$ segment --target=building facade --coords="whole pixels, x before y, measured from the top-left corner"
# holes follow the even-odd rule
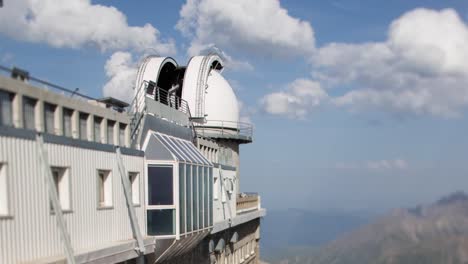
[[[15,69],[7,76],[0,76],[0,263],[257,263],[259,256],[260,220],[266,213],[261,207],[259,194],[242,193],[240,187],[239,145],[252,142],[252,126],[240,122],[236,96],[222,74],[224,66],[222,58],[216,54],[192,57],[187,66],[179,66],[173,58],[152,56],[145,58],[138,69],[133,101],[128,104],[112,98],[97,100],[74,93],[56,92],[32,83],[41,81],[31,77],[25,72]]]

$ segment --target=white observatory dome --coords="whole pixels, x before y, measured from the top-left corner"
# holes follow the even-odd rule
[[[229,84],[219,72],[212,70],[208,76],[206,93],[205,98],[205,113],[207,121],[206,126],[210,126],[217,127],[221,125],[224,127],[237,128],[239,120],[239,109],[236,96],[232,88]],[[219,121],[225,121],[221,124]]]

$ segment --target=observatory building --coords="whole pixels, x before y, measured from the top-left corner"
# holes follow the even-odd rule
[[[236,96],[232,88],[223,76],[224,62],[218,54],[192,57],[186,66],[182,66],[170,57],[148,56],[140,63],[134,89],[134,99],[128,103],[112,98],[95,99],[30,76],[25,70],[0,68],[10,76],[0,76],[0,263],[259,263],[260,219],[267,213],[261,206],[259,194],[240,191],[239,145],[253,142],[253,130],[251,124],[239,122],[239,109]]]

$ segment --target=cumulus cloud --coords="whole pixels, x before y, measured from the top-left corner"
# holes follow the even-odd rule
[[[260,101],[260,103],[265,111],[271,114],[284,116],[292,118],[305,118],[308,114],[327,102],[329,98],[327,93],[318,82],[306,79],[298,79],[288,85],[288,86],[285,90],[268,94],[263,97]]]
[[[222,57],[225,65],[229,70],[240,71],[251,71],[255,68],[247,61],[239,60],[234,58],[227,53],[227,52],[220,49],[214,44],[209,44],[204,46],[202,50],[200,50],[195,54],[192,55],[207,55],[211,53],[216,53]]]
[[[224,55],[225,63],[226,67],[227,65],[227,69],[237,71],[251,71],[254,69],[253,65],[248,62],[249,61],[238,60],[233,58],[225,53]]]
[[[239,117],[240,122],[246,123],[253,124],[252,119],[252,115],[256,113],[256,109],[253,107],[249,106],[243,102],[244,101],[238,99],[238,105],[240,110]]]
[[[406,161],[401,159],[397,159],[393,160],[386,160],[368,161],[366,164],[366,168],[374,170],[379,170],[398,169],[405,169],[409,166],[408,165]]]
[[[133,88],[135,82],[137,69],[137,64],[134,60],[131,53],[127,52],[116,52],[108,59],[105,65],[106,76],[110,79],[103,87],[103,92],[104,96],[108,96],[116,98],[124,101],[130,103],[132,102],[134,92],[132,88]]]
[[[102,50],[130,49],[140,51],[146,48],[153,48],[164,54],[175,53],[175,44],[171,41],[161,41],[159,37],[159,31],[149,23],[141,27],[129,26],[125,15],[114,7],[92,4],[90,0],[69,0],[65,1],[55,0],[16,0],[8,2],[0,11],[0,32],[16,39],[39,43],[45,43],[54,47],[79,48],[85,46],[95,46]]]
[[[396,159],[389,159],[375,160],[371,160],[363,162],[340,162],[335,164],[335,169],[346,170],[364,169],[369,170],[406,170],[409,166],[407,161],[403,159],[398,158]]]
[[[401,113],[426,114],[444,117],[454,117],[460,115],[462,110],[468,105],[468,27],[453,9],[446,9],[438,11],[420,8],[406,13],[392,23],[388,32],[388,39],[384,42],[379,42],[359,44],[331,43],[319,49],[312,60],[316,68],[314,75],[317,79],[329,86],[345,85],[351,87],[351,91],[331,100],[335,105],[348,108],[353,111],[380,110]]]
[[[283,8],[278,0],[260,0],[256,1],[246,0],[229,1],[207,0],[187,0],[180,12],[180,18],[176,27],[184,34],[192,39],[188,55],[195,55],[209,46],[214,44],[223,49],[228,49],[246,51],[252,54],[260,54],[278,56],[300,55],[309,54],[314,50],[315,44],[314,32],[309,22],[298,19],[289,15],[287,10]]]

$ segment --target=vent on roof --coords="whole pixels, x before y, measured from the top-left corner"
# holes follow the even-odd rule
[[[96,100],[106,105],[106,108],[111,108],[119,112],[122,112],[126,110],[124,109],[130,105],[127,103],[112,97],[106,97],[104,98]]]

